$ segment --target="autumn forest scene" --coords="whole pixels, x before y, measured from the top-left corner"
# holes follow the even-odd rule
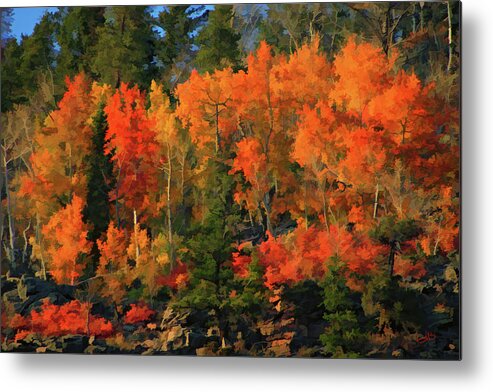
[[[460,356],[460,5],[457,1],[82,7],[48,7],[29,35],[11,35],[16,8],[1,8],[1,351],[52,353],[459,360]]]

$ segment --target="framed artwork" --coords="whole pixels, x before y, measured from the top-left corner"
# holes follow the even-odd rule
[[[457,360],[461,359],[460,318],[460,68],[461,5],[458,1],[252,4],[1,8],[1,351],[6,352],[276,357]]]

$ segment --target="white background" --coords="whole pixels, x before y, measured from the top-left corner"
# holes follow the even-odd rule
[[[493,243],[493,151],[492,147],[493,131],[492,121],[493,115],[492,83],[493,65],[493,1],[479,0],[463,0],[463,126],[462,130],[463,230],[463,283],[462,287],[463,345],[463,361],[457,362],[269,359],[172,357],[102,356],[62,355],[0,354],[0,391],[81,391],[85,392],[108,391],[224,391],[321,391],[325,390],[394,392],[417,391],[493,391],[493,322],[492,318],[493,262],[491,247]],[[61,0],[32,1],[16,0],[0,0],[1,6],[39,6],[117,4],[162,4],[162,1],[122,0],[81,0],[77,1]],[[187,2],[173,0],[174,4]]]

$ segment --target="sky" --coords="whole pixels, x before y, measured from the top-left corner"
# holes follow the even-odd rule
[[[58,9],[55,7],[28,7],[26,8],[14,8],[14,11],[12,27],[12,35],[19,40],[22,34],[28,35],[32,33],[35,25],[41,18],[45,12],[53,12]]]

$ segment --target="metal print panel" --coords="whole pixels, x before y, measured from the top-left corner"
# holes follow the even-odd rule
[[[2,8],[1,173],[1,290],[1,348],[4,352],[409,359],[460,360],[460,261],[459,240],[460,182],[460,2],[396,2],[31,8]]]

